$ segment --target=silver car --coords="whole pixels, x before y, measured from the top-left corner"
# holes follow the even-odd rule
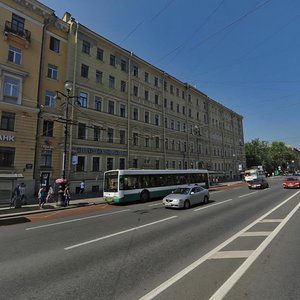
[[[167,208],[183,208],[188,209],[190,206],[195,205],[201,203],[208,203],[209,199],[209,191],[206,189],[200,186],[194,184],[192,185],[188,185],[180,187],[175,190],[170,194],[163,198],[163,205]]]

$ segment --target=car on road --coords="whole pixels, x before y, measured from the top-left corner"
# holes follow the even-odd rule
[[[206,189],[196,184],[191,184],[193,185],[187,185],[179,187],[176,189],[170,194],[163,198],[163,205],[167,208],[182,208],[187,209],[194,205],[201,203],[208,203],[209,201],[209,197],[210,197],[208,189]]]
[[[300,182],[298,178],[292,177],[288,177],[288,179],[287,177],[283,183],[283,188],[300,188]]]
[[[258,178],[260,179],[255,179],[247,182],[249,190],[250,189],[261,189],[268,188],[269,186],[269,184],[267,180],[263,178]]]

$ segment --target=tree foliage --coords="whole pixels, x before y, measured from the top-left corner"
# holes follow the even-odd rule
[[[270,144],[266,141],[262,141],[257,138],[245,144],[246,159],[247,167],[248,168],[255,166],[262,166],[269,173],[273,172],[278,169],[286,170],[288,165],[291,161],[297,159],[291,148],[286,146],[283,142],[277,141],[273,142]]]

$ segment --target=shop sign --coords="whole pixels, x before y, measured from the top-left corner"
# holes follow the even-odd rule
[[[127,151],[115,150],[102,149],[88,148],[78,147],[77,150],[78,153],[84,153],[99,154],[116,155],[127,155]]]
[[[0,141],[7,141],[14,142],[15,140],[15,136],[4,135],[0,135]]]

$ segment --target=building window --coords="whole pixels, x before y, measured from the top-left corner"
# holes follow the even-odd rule
[[[173,94],[174,94],[174,89],[173,85],[170,85],[170,93]]]
[[[53,133],[54,123],[53,121],[44,120],[43,123],[43,136],[52,137],[53,137]]]
[[[119,168],[122,169],[120,170],[125,169],[125,159],[124,158],[120,158],[119,163]]]
[[[78,123],[78,139],[86,139],[86,124],[82,123]]]
[[[116,57],[114,55],[110,55],[110,64],[111,66],[115,66],[116,64]]]
[[[191,102],[192,102],[192,98],[190,94],[188,94],[188,101]]]
[[[138,94],[138,87],[136,86],[133,87],[133,92],[134,96],[136,96],[137,98]]]
[[[177,104],[177,111],[179,114],[180,110],[180,106],[181,105]]]
[[[156,169],[160,169],[160,165],[159,160],[156,160],[155,164],[156,168]]]
[[[114,141],[114,129],[112,128],[108,128],[107,131],[108,141],[109,143],[113,143]]]
[[[0,167],[12,167],[14,166],[15,152],[15,148],[7,147],[0,147]]]
[[[1,130],[14,131],[15,127],[15,113],[6,112],[2,111],[1,120]]]
[[[88,94],[84,92],[80,92],[79,100],[80,104],[80,106],[85,108],[87,107],[88,95]]]
[[[145,100],[149,100],[149,91],[145,90]]]
[[[165,97],[164,102],[164,107],[167,108],[167,99]]]
[[[50,50],[55,51],[53,52],[59,53],[60,47],[60,40],[57,39],[52,36],[50,36]]]
[[[136,108],[134,108],[133,113],[133,118],[134,120],[138,120],[138,109]]]
[[[92,160],[92,170],[93,172],[97,172],[100,171],[100,158],[98,157],[93,157]]]
[[[149,114],[150,113],[146,111],[144,117],[144,119],[145,123],[149,123],[150,119]]]
[[[126,61],[122,59],[121,62],[121,70],[125,72],[127,71],[127,62]]]
[[[112,170],[113,168],[113,158],[107,158],[107,170]]]
[[[183,115],[185,115],[185,105],[184,107],[183,105],[182,110]]]
[[[145,82],[147,82],[148,84],[149,80],[149,73],[147,72],[144,73],[144,78]]]
[[[185,99],[185,93],[186,92],[182,91],[182,99]]]
[[[21,83],[19,79],[12,77],[8,76],[4,76],[4,81],[3,100],[6,102],[13,103],[15,104],[19,102],[20,91]]]
[[[58,79],[58,67],[54,65],[50,64],[48,64],[48,76],[47,74],[48,78],[50,78],[56,80]]]
[[[98,111],[102,111],[102,98],[98,96],[95,96],[95,110]]]
[[[132,167],[134,168],[138,168],[138,159],[133,159]]]
[[[165,118],[165,122],[164,122],[165,124],[165,128],[168,128],[168,120],[169,119]]]
[[[159,97],[156,93],[155,95],[155,104],[158,105],[159,103]]]
[[[90,43],[87,41],[83,40],[82,45],[82,52],[88,54],[90,54]]]
[[[8,61],[13,62],[13,63],[18,64],[20,65],[22,60],[22,53],[21,49],[11,46],[9,46],[8,59]]]
[[[115,77],[111,76],[109,76],[109,87],[111,88],[115,88]]]
[[[177,121],[177,130],[180,131],[180,121]]]
[[[45,100],[45,105],[49,107],[53,107],[52,108],[56,107],[55,92],[51,91],[46,91]]]
[[[165,140],[165,149],[168,150],[169,149],[168,145],[169,147],[169,142],[167,138]]]
[[[180,89],[176,88],[176,96],[179,97],[179,90]]]
[[[108,113],[110,114],[114,114],[115,112],[115,103],[113,101],[109,101],[108,106]]]
[[[89,68],[90,67],[84,64],[82,64],[81,67],[81,76],[85,78],[88,78]]]
[[[133,66],[133,76],[138,77],[138,71],[139,71],[137,66]]]
[[[174,106],[174,105],[173,101],[170,101],[170,109],[173,110]]]
[[[126,82],[122,80],[121,81],[120,91],[122,92],[126,92]]]
[[[155,146],[158,150],[159,146],[160,148],[159,137],[155,137]]]
[[[158,77],[154,77],[154,84],[157,88],[159,85],[159,81]]]
[[[84,172],[85,170],[85,157],[83,156],[78,156],[78,160],[76,168],[77,173],[78,172]]]
[[[103,61],[103,53],[104,53],[103,49],[97,48],[97,54],[96,55],[97,59]]]
[[[124,130],[120,130],[120,144],[125,144],[125,136],[126,134]]]
[[[120,116],[124,118],[126,117],[126,106],[123,104],[121,104],[120,107]]]
[[[97,70],[96,71],[96,83],[102,83],[103,77],[103,73],[101,71]]]
[[[155,115],[155,125],[159,126],[159,115]]]
[[[167,91],[167,83],[168,82],[164,81],[164,91]]]
[[[12,30],[17,34],[21,34],[23,37],[23,33],[25,28],[25,19],[17,15],[13,14],[12,15]]]
[[[148,148],[149,146],[150,148],[150,141],[149,136],[146,136],[145,138],[145,142],[144,146]]]
[[[94,141],[100,141],[100,127],[98,126],[94,126]]]
[[[174,120],[171,120],[170,127],[172,129],[174,129]]]
[[[133,145],[136,146],[138,145],[138,133],[133,133]]]
[[[41,163],[40,165],[44,167],[51,167],[52,165],[52,150],[46,149],[42,151],[41,156]]]

